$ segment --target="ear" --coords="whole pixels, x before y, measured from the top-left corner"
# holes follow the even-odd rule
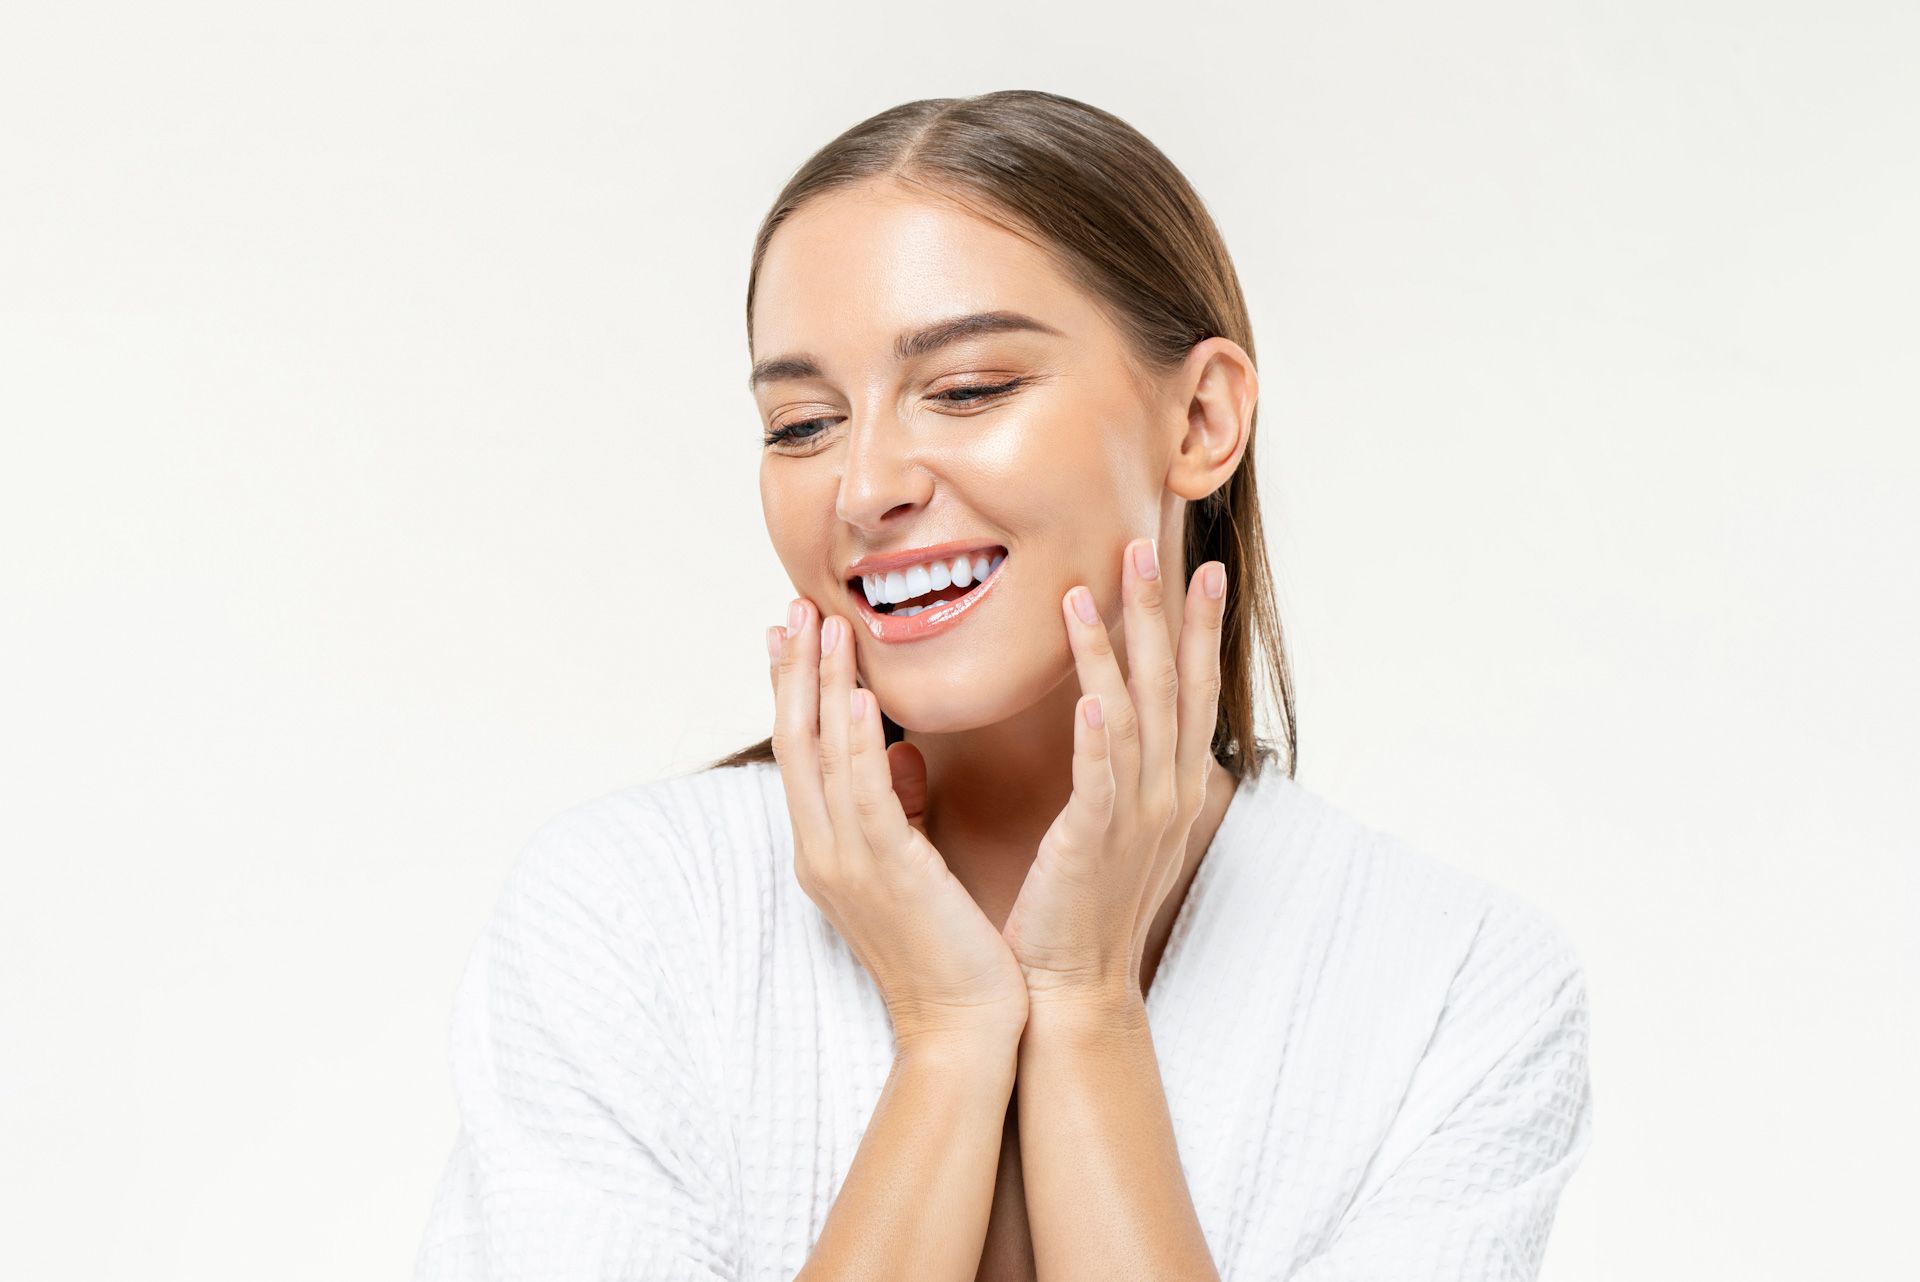
[[[1251,358],[1241,346],[1222,335],[1200,341],[1189,353],[1175,382],[1176,403],[1183,406],[1184,418],[1168,470],[1166,488],[1191,503],[1203,499],[1223,485],[1238,466],[1249,441],[1258,393],[1258,373]]]

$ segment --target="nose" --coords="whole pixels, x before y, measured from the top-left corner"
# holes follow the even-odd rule
[[[932,476],[915,461],[908,426],[896,415],[880,412],[862,415],[850,421],[848,443],[836,503],[837,516],[848,524],[867,531],[879,532],[890,518],[925,505],[931,495]]]

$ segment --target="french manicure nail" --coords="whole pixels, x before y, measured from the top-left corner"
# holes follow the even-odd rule
[[[1090,625],[1099,622],[1099,614],[1089,589],[1083,586],[1078,586],[1070,593],[1073,609],[1083,622]]]
[[[790,604],[788,618],[788,627],[790,632],[798,632],[804,627],[806,614],[803,600],[795,599]]]
[[[1149,580],[1158,579],[1157,540],[1149,539],[1143,543],[1136,543],[1133,548],[1133,561],[1136,572],[1141,579]]]
[[[839,616],[831,616],[823,622],[821,633],[821,655],[823,659],[832,654],[839,643],[843,622]]]

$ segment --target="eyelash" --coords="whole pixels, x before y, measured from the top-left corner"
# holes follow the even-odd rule
[[[952,404],[968,405],[992,399],[1018,389],[1028,381],[1024,378],[1016,378],[1005,383],[992,386],[968,386],[952,388],[937,395],[934,399],[949,399],[959,392],[968,394],[948,401]],[[765,434],[765,444],[770,447],[786,441],[804,442],[818,435],[818,431],[798,435],[795,430],[823,422],[823,418],[813,418],[784,425]]]

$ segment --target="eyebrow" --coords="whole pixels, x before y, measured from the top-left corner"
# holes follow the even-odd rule
[[[900,335],[895,340],[893,352],[896,360],[902,362],[926,355],[950,344],[979,335],[1014,332],[1034,332],[1064,337],[1059,330],[1023,313],[1002,310],[954,316]],[[747,385],[750,392],[764,382],[823,377],[822,367],[813,357],[803,353],[763,359],[753,366]]]

